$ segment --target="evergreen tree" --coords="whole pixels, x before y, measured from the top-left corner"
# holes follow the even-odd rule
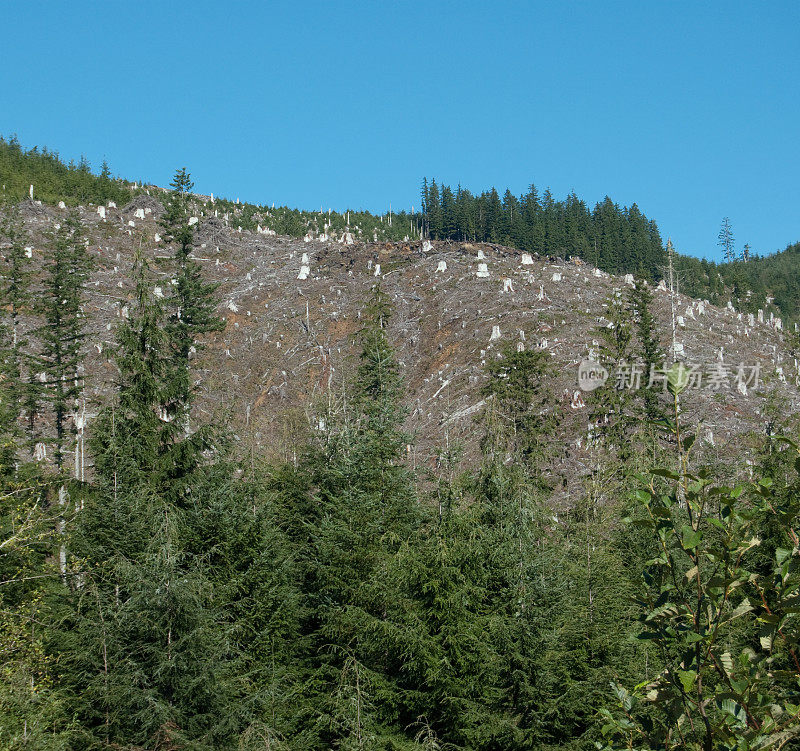
[[[8,243],[0,273],[0,451],[0,666],[0,747],[11,749],[55,749],[63,747],[65,722],[54,688],[51,666],[45,647],[48,623],[45,600],[59,585],[52,558],[55,530],[66,521],[62,511],[46,504],[47,485],[37,466],[23,463],[19,449],[22,442],[20,418],[25,395],[24,369],[27,357],[21,317],[29,312],[31,275],[23,245],[25,235],[17,214],[10,210],[0,229],[0,233]]]
[[[2,366],[5,395],[2,407],[7,417],[2,421],[15,441],[12,452],[6,458],[12,462],[16,453],[16,440],[19,436],[18,419],[23,412],[30,387],[24,380],[24,374],[28,371],[30,363],[26,347],[28,343],[23,331],[22,320],[23,313],[30,313],[32,273],[29,260],[24,249],[26,235],[18,213],[9,207],[8,213],[0,226],[0,234],[8,244],[0,271],[0,300],[7,316],[3,326]]]
[[[366,309],[367,323],[361,333],[362,355],[344,414],[328,414],[325,442],[312,448],[302,467],[306,478],[286,500],[292,502],[288,510],[301,545],[296,558],[311,562],[302,578],[308,603],[303,628],[306,659],[304,664],[305,700],[297,712],[304,739],[313,747],[375,747],[404,735],[406,726],[416,719],[403,687],[408,640],[417,638],[406,623],[412,617],[402,587],[402,559],[420,521],[411,476],[402,462],[408,440],[401,428],[405,413],[400,403],[402,380],[386,327],[390,313],[387,298],[377,287]]]
[[[545,438],[553,432],[558,419],[552,408],[552,396],[546,384],[550,358],[546,351],[531,349],[520,351],[512,347],[505,347],[500,358],[488,362],[486,369],[489,379],[481,393],[495,406],[486,414],[493,417],[489,420],[485,441],[485,451],[498,454],[500,461],[504,461],[503,448],[518,461],[522,461],[530,478],[535,479],[538,474],[536,470],[545,450]]]
[[[45,399],[51,404],[54,420],[54,459],[57,469],[61,471],[64,465],[67,439],[74,430],[68,419],[75,410],[82,390],[81,364],[83,341],[85,337],[83,305],[84,286],[92,265],[91,259],[86,250],[78,216],[72,213],[54,235],[51,255],[45,266],[44,293],[38,303],[37,309],[44,322],[34,332],[41,343],[38,362],[44,373]]]
[[[247,727],[256,727],[265,710],[258,670],[248,669],[248,655],[264,654],[254,649],[271,616],[253,600],[269,601],[261,581],[269,579],[270,566],[261,557],[271,544],[265,518],[232,480],[233,467],[219,455],[220,445],[206,441],[203,426],[189,436],[173,430],[169,406],[175,403],[175,343],[163,303],[150,294],[152,282],[140,258],[136,270],[137,286],[130,319],[119,326],[115,357],[119,370],[116,401],[99,416],[90,446],[95,456],[95,492],[87,501],[72,536],[72,548],[81,563],[85,583],[63,599],[59,645],[62,685],[69,687],[74,715],[80,721],[77,746],[132,744],[148,747],[234,748]],[[184,392],[186,413],[192,404],[192,391]],[[213,457],[202,453],[217,448]]]
[[[117,328],[115,358],[119,372],[116,383],[116,399],[113,407],[101,411],[96,426],[96,434],[104,436],[102,440],[93,440],[95,466],[100,477],[111,478],[114,487],[127,487],[150,481],[157,485],[168,471],[161,463],[172,461],[168,454],[174,439],[171,414],[167,411],[174,397],[169,377],[174,366],[166,329],[166,313],[162,301],[152,294],[153,279],[143,258],[138,254],[134,261],[133,277],[135,284],[133,300],[129,302],[130,314]]]
[[[214,295],[218,285],[206,282],[199,264],[191,258],[194,241],[194,231],[189,222],[190,216],[192,183],[189,175],[184,168],[177,171],[170,185],[172,189],[161,222],[164,233],[163,240],[172,246],[174,253],[172,264],[175,279],[173,291],[167,302],[170,314],[165,327],[168,335],[174,366],[170,378],[170,402],[164,406],[169,416],[175,420],[176,427],[188,430],[189,413],[193,399],[193,387],[190,377],[190,358],[200,346],[200,337],[205,334],[224,329],[224,321],[215,314],[216,301]]]
[[[644,375],[632,361],[634,334],[634,326],[631,311],[620,291],[616,291],[608,299],[605,305],[606,325],[601,325],[595,330],[600,342],[599,353],[600,361],[609,372],[609,379],[590,394],[588,402],[590,409],[590,432],[592,438],[603,438],[610,447],[625,454],[630,448],[628,438],[634,419],[631,407],[637,385]]]
[[[480,473],[472,482],[447,482],[440,490],[447,498],[440,515],[431,519],[410,563],[410,597],[417,604],[419,644],[411,654],[409,670],[416,678],[419,711],[440,740],[457,748],[531,749],[545,737],[539,716],[543,703],[540,658],[544,626],[550,614],[543,580],[545,559],[541,549],[540,505],[544,488],[540,471],[544,456],[541,439],[553,426],[553,417],[542,417],[541,410],[552,411],[551,400],[542,382],[549,363],[539,352],[520,352],[508,347],[497,364],[490,367],[487,387],[486,435],[483,445],[484,458]]]
[[[644,413],[648,420],[663,419],[663,410],[659,405],[659,392],[656,384],[650,384],[650,374],[663,367],[665,362],[665,355],[661,347],[656,325],[656,320],[651,311],[653,296],[649,287],[645,281],[640,279],[628,293],[628,300],[636,331],[638,355],[641,359],[642,368],[640,389],[644,404]]]
[[[736,258],[733,233],[729,217],[724,217],[718,236],[718,245],[722,248],[724,261],[733,262]]]
[[[432,180],[428,189],[427,196],[425,203],[429,237],[436,239],[443,239],[443,226],[442,209],[439,188],[435,180]]]

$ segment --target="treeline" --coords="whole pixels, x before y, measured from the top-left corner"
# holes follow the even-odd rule
[[[271,230],[279,234],[299,238],[309,234],[316,239],[324,236],[334,241],[340,240],[349,232],[353,242],[388,241],[392,242],[411,241],[418,242],[421,238],[421,215],[405,211],[387,213],[382,215],[360,210],[350,210],[339,212],[330,210],[308,211],[281,206],[268,206],[249,203],[236,203],[228,199],[215,198],[214,208],[219,212],[224,211],[232,218],[233,227],[241,226],[243,230],[256,231],[260,227]]]
[[[455,189],[424,179],[422,187],[423,230],[430,238],[498,243],[547,256],[578,257],[607,272],[615,274],[632,274],[655,283],[667,276],[667,254],[656,222],[647,218],[636,205],[621,207],[608,197],[591,209],[574,192],[562,200],[556,200],[548,189],[541,193],[533,184],[525,195],[516,197],[507,189],[501,197],[495,188],[475,195],[459,186]],[[772,310],[792,320],[798,317],[800,245],[790,245],[785,251],[764,257],[754,256],[725,263],[719,263],[676,253],[674,259],[678,289],[685,294],[723,305],[731,300],[742,311]],[[767,303],[767,296],[774,298],[774,303]]]
[[[533,184],[525,195],[516,197],[507,189],[501,198],[494,188],[477,196],[459,186],[455,189],[423,180],[420,210],[376,214],[366,211],[310,211],[284,206],[260,205],[216,197],[214,211],[228,213],[231,226],[255,232],[258,227],[297,238],[308,234],[340,240],[349,232],[354,241],[414,241],[425,238],[499,243],[545,255],[578,257],[612,274],[633,274],[654,283],[665,277],[666,254],[657,223],[644,215],[635,204],[622,208],[608,197],[591,208],[574,193],[559,201],[547,190],[540,192]],[[783,253],[718,264],[678,253],[674,256],[679,290],[724,306],[730,299],[738,309],[753,313],[761,307],[794,321],[798,315],[798,245],[790,245]],[[69,205],[114,202],[123,205],[148,188],[112,176],[106,162],[96,174],[86,159],[64,164],[57,153],[35,147],[25,150],[16,138],[0,139],[0,196],[12,202],[27,198],[32,184],[36,199],[52,205],[62,200]]]
[[[30,186],[34,185],[34,199],[53,205],[63,200],[69,207],[88,203],[101,204],[113,201],[122,207],[140,193],[160,191],[154,188],[113,177],[109,166],[105,161],[96,173],[85,158],[65,163],[56,152],[36,147],[25,149],[14,136],[7,140],[0,136],[0,200],[15,202],[28,198]],[[350,232],[354,241],[401,241],[421,238],[421,216],[413,211],[389,212],[382,215],[360,210],[334,211],[310,211],[282,206],[265,206],[216,197],[214,205],[208,204],[206,209],[229,214],[231,226],[256,232],[258,225],[282,235],[301,237],[308,233],[341,239],[345,232]]]
[[[715,303],[724,303],[730,299],[738,309],[755,313],[758,309],[771,310],[777,315],[782,315],[788,322],[797,321],[800,314],[800,243],[794,243],[781,252],[766,256],[751,256],[749,260],[739,259],[729,263],[718,264],[685,256],[678,256],[676,263],[681,291],[695,297],[706,298]]]
[[[422,206],[424,214],[425,230],[431,238],[498,243],[564,258],[575,255],[610,273],[632,273],[652,281],[662,277],[666,256],[657,224],[643,215],[636,205],[622,208],[608,197],[590,210],[585,202],[573,193],[563,200],[556,200],[548,189],[542,193],[532,184],[527,193],[517,198],[507,189],[501,198],[495,188],[475,196],[460,186],[454,191],[448,186],[424,179],[422,189]]]
[[[86,266],[79,225],[67,221],[53,238],[36,301],[19,295],[19,279],[30,279],[23,228],[12,217],[3,227],[0,418],[0,746],[9,749],[184,749],[218,751],[225,749],[459,749],[474,751],[612,748],[727,749],[788,747],[800,728],[798,640],[798,450],[784,438],[797,428],[779,417],[750,454],[756,482],[727,488],[719,475],[735,476],[737,468],[696,468],[697,441],[680,417],[688,373],[678,365],[669,374],[669,393],[602,388],[592,398],[584,490],[564,509],[551,506],[558,400],[549,390],[550,357],[542,351],[509,348],[487,363],[479,461],[463,473],[457,445],[443,446],[436,466],[420,477],[407,466],[403,375],[391,344],[389,298],[376,286],[362,313],[359,359],[344,393],[321,403],[297,461],[276,466],[237,461],[226,426],[203,423],[195,412],[195,374],[204,341],[223,326],[215,314],[215,290],[192,259],[191,182],[183,170],[174,179],[161,228],[173,284],[158,298],[147,262],[137,256],[129,315],[116,328],[114,396],[87,427],[81,407],[82,298],[85,275],[62,272]],[[608,325],[598,329],[599,356],[611,366],[637,358],[660,363],[648,289],[643,286],[608,300]],[[92,469],[82,469],[84,431]],[[32,331],[19,325],[23,314],[39,321]]]
[[[121,205],[129,202],[137,193],[133,185],[112,176],[109,166],[104,162],[98,174],[93,173],[90,163],[83,157],[77,162],[64,163],[57,153],[44,148],[33,147],[25,150],[15,136],[7,140],[0,136],[0,200],[16,202],[29,197],[30,186],[34,185],[34,199],[52,204],[62,201],[71,206],[90,202],[98,204],[113,200]]]

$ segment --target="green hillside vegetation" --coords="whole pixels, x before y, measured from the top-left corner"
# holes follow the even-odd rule
[[[56,152],[34,147],[26,151],[15,137],[6,140],[0,136],[0,198],[13,203],[28,198],[30,186],[34,185],[34,199],[53,204],[62,201],[71,206],[83,203],[102,203],[114,201],[122,205],[130,201],[137,192],[132,184],[112,177],[109,167],[104,162],[99,174],[94,174],[88,161],[83,157],[78,163],[65,164]]]
[[[11,751],[364,751],[741,750],[793,748],[800,736],[800,562],[797,421],[785,416],[753,435],[739,467],[702,467],[697,464],[695,435],[682,409],[688,371],[677,365],[669,374],[669,390],[597,391],[589,407],[608,418],[589,444],[582,489],[556,514],[551,481],[562,450],[551,438],[563,415],[562,397],[550,391],[553,363],[547,351],[509,346],[487,363],[476,430],[481,437],[479,459],[459,472],[459,445],[442,445],[437,462],[422,474],[408,465],[404,379],[391,339],[392,299],[377,284],[364,302],[351,375],[314,405],[295,460],[271,465],[253,453],[242,463],[232,451],[231,425],[207,423],[194,408],[204,342],[220,330],[215,289],[192,258],[195,199],[189,174],[179,169],[165,198],[158,273],[136,256],[129,314],[115,326],[113,395],[82,433],[75,424],[82,402],[83,304],[90,260],[76,212],[60,223],[36,268],[25,252],[26,231],[11,209],[0,226],[0,746]],[[609,322],[595,331],[605,356],[618,364],[634,357],[659,358],[650,294],[641,289],[608,299]],[[166,272],[176,281],[158,295],[153,290]],[[20,317],[33,321],[34,337],[21,336]]]
[[[581,258],[610,273],[633,273],[643,278],[656,279],[666,261],[663,243],[656,223],[644,216],[635,204],[630,207],[621,208],[608,197],[590,211],[585,202],[573,193],[561,201],[556,200],[548,189],[541,193],[533,184],[526,194],[517,198],[507,189],[501,198],[495,188],[476,196],[459,187],[454,191],[448,186],[424,180],[422,190],[426,232],[435,239],[468,240],[499,243],[522,249],[565,258],[572,256]]]
[[[746,263],[742,258],[728,263],[719,264],[680,255],[675,263],[679,273],[681,291],[696,297],[707,298],[716,304],[731,299],[739,309],[752,313],[760,308],[784,316],[787,321],[797,321],[800,316],[800,243],[795,243],[772,255],[751,257]],[[774,297],[774,303],[768,305],[766,297]]]

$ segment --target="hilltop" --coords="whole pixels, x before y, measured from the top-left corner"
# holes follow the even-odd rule
[[[540,192],[533,184],[525,195],[517,197],[507,190],[502,196],[493,188],[475,196],[459,186],[456,190],[426,179],[422,183],[420,209],[379,214],[361,210],[336,211],[329,208],[313,212],[285,206],[264,206],[216,196],[216,209],[235,217],[236,229],[271,232],[296,238],[339,236],[346,232],[360,242],[408,242],[425,238],[466,242],[487,242],[547,256],[565,258],[576,257],[607,272],[622,275],[630,273],[654,283],[666,274],[667,254],[657,222],[644,215],[636,204],[624,208],[608,197],[592,208],[574,193],[557,201],[548,189]],[[780,252],[720,264],[679,253],[674,256],[676,285],[687,294],[724,307],[729,301],[740,311],[754,314],[761,308],[794,324],[800,314],[800,243],[793,243]],[[14,202],[31,197],[30,188],[35,187],[37,199],[48,205],[114,202],[123,206],[136,196],[163,193],[163,189],[146,182],[113,177],[107,162],[95,175],[87,159],[64,163],[56,152],[35,147],[25,150],[16,138],[0,139],[0,200]]]

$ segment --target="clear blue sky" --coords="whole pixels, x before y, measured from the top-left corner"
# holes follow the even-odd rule
[[[561,197],[572,190],[592,204],[607,194],[622,205],[636,202],[684,252],[719,258],[716,238],[723,215],[731,219],[738,247],[748,241],[756,252],[769,253],[800,239],[800,112],[798,48],[800,4],[793,2],[376,2],[108,2],[6,0],[0,4],[0,134],[17,134],[24,146],[47,145],[68,159],[86,155],[95,168],[107,157],[114,174],[166,184],[177,166],[187,165],[200,192],[307,208],[364,208],[374,211],[417,205],[423,175],[478,191],[493,185],[520,194],[531,181]]]

